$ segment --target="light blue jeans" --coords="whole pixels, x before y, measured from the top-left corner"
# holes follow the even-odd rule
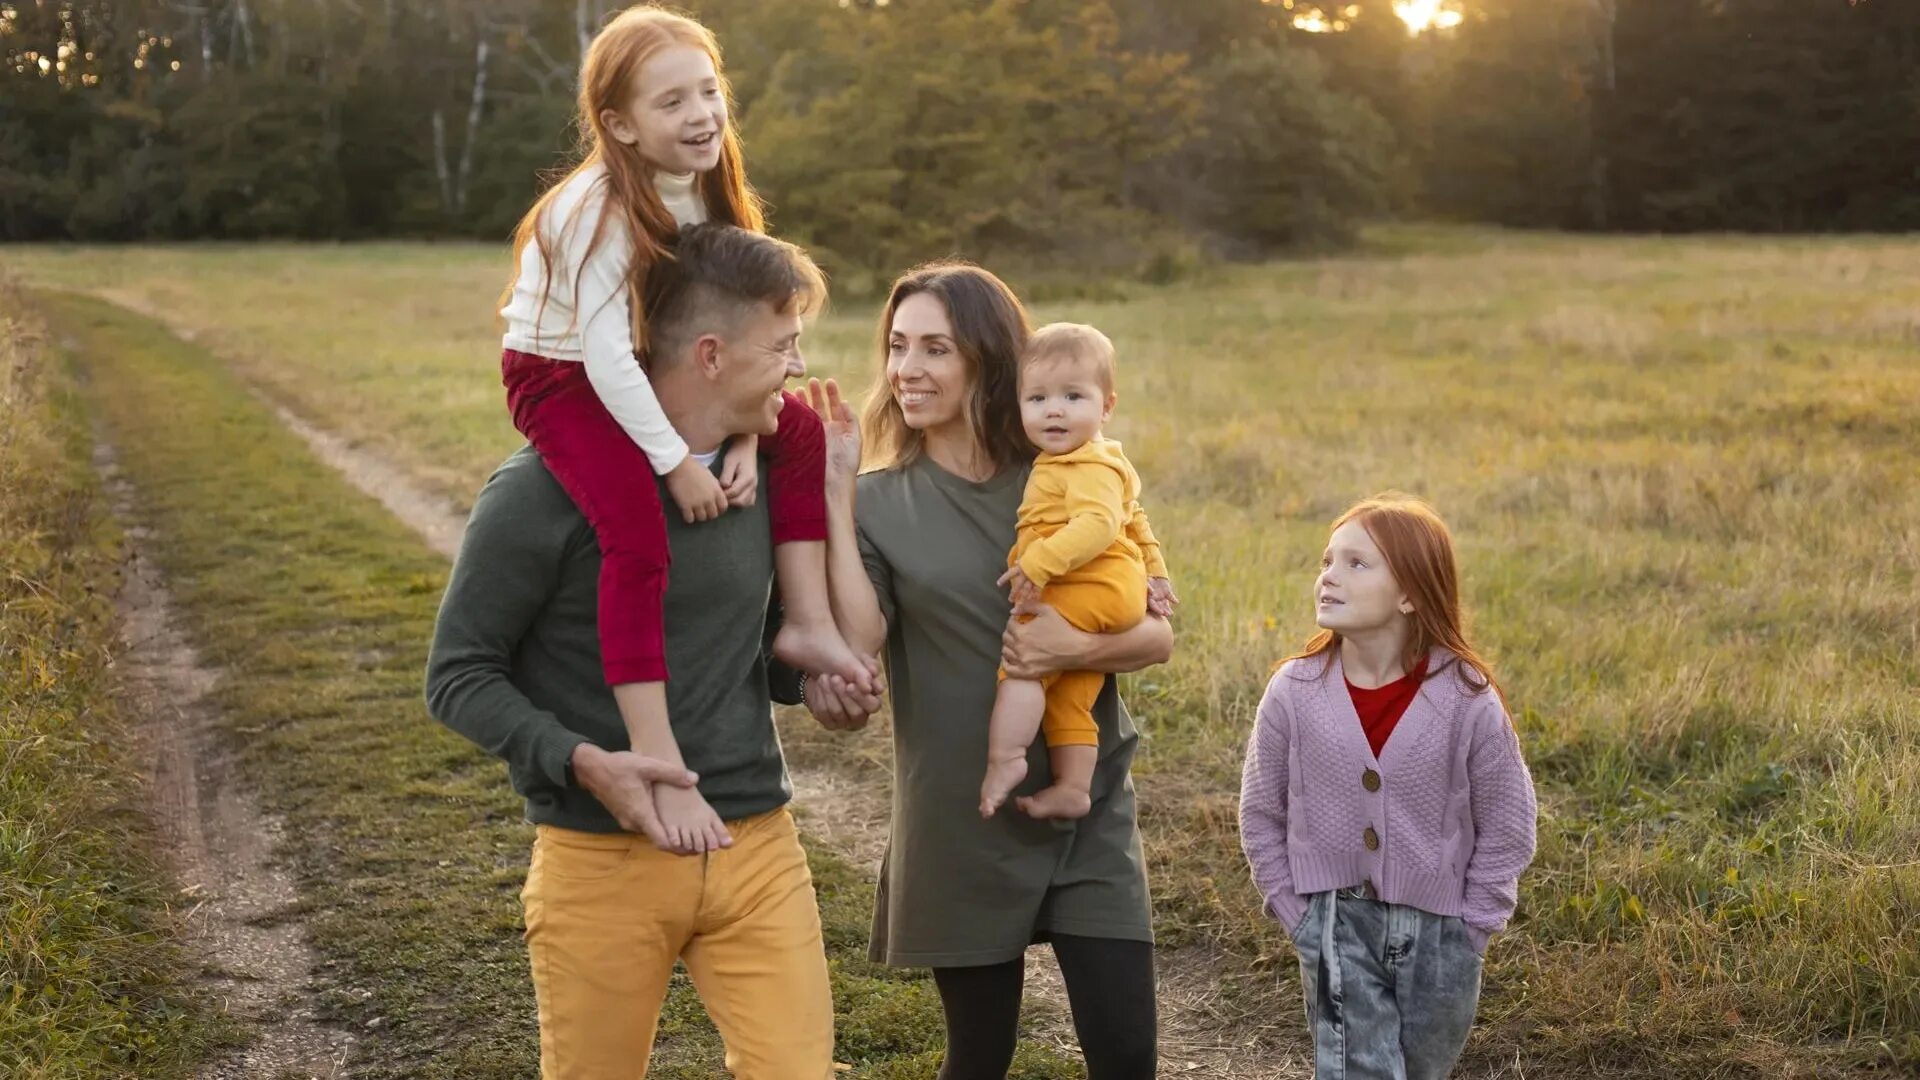
[[[1369,898],[1365,889],[1354,888],[1315,894],[1294,936],[1307,1015],[1315,1046],[1315,1080],[1443,1080],[1463,1050],[1477,1008],[1483,959],[1475,952],[1463,920]]]

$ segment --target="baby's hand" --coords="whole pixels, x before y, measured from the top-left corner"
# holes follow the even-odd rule
[[[1161,577],[1151,577],[1148,582],[1147,609],[1149,613],[1162,618],[1170,617],[1180,601],[1174,592],[1169,578]]]
[[[751,507],[756,500],[757,492],[758,438],[753,435],[745,435],[735,439],[724,456],[719,482],[725,493],[729,505],[735,507]]]
[[[1010,600],[1013,606],[1018,606],[1026,603],[1038,601],[1041,596],[1041,589],[1017,566],[1012,567],[998,579],[997,584],[1010,587]]]
[[[707,521],[719,517],[727,508],[726,492],[708,469],[689,454],[664,477],[669,491],[687,523]]]

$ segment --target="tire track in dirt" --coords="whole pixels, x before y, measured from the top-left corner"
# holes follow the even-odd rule
[[[248,1043],[200,1068],[199,1080],[302,1077],[324,1080],[342,1076],[355,1039],[347,1030],[317,1020],[317,993],[311,977],[317,959],[307,940],[299,897],[292,878],[275,857],[284,827],[243,788],[237,756],[220,736],[218,710],[209,697],[221,673],[202,664],[181,631],[168,585],[146,551],[152,532],[138,519],[134,486],[120,471],[112,445],[96,438],[93,462],[127,538],[128,556],[116,602],[125,650],[112,662],[122,696],[132,708],[144,757],[149,763],[148,808],[159,829],[181,888],[186,947],[201,958],[200,986],[230,1014],[254,1024]]]

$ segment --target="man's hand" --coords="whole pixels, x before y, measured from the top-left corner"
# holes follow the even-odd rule
[[[1010,588],[1010,599],[1014,607],[1040,602],[1041,590],[1018,565],[1009,568],[995,583]]]
[[[718,517],[728,508],[726,491],[712,473],[690,453],[664,477],[669,491],[687,523],[708,521]]]
[[[697,781],[697,776],[680,765],[628,751],[609,752],[588,742],[576,747],[572,756],[573,773],[577,782],[611,812],[623,830],[644,835],[657,846],[669,848],[670,839],[663,827],[653,799],[652,785],[656,783],[691,789]]]
[[[1163,577],[1150,577],[1148,581],[1148,590],[1147,609],[1150,614],[1164,618],[1170,617],[1181,602],[1171,586],[1170,579]]]
[[[1073,626],[1051,605],[1035,600],[1016,606],[1003,636],[1002,666],[1010,678],[1038,680],[1059,672],[1084,669],[1084,645],[1089,635]]]
[[[753,506],[757,498],[758,474],[758,437],[750,434],[736,437],[724,455],[719,482],[731,507],[741,508]]]
[[[865,693],[841,676],[830,674],[808,678],[804,695],[805,703],[811,714],[828,730],[853,731],[864,727],[873,713],[878,712],[882,704],[880,692]]]

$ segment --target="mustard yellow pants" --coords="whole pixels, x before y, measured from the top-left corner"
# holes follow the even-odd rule
[[[806,860],[791,815],[784,809],[727,824],[735,845],[707,856],[679,856],[663,852],[639,835],[590,833],[539,825],[522,900],[538,1010],[542,1080],[636,1080],[646,1075],[660,1011],[676,961],[683,962],[726,1047],[725,1067],[740,1080],[825,1080],[832,1076],[833,1010],[817,903]]]
[[[1088,633],[1104,634],[1128,630],[1144,619],[1147,593],[1146,572],[1139,557],[1111,549],[1083,566],[1051,580],[1042,590],[1042,598],[1074,627]],[[1098,729],[1091,710],[1108,676],[1097,671],[1059,672],[1040,681],[1046,689],[1046,706],[1041,723],[1047,746],[1098,745]],[[1014,565],[1033,538],[1023,534],[1010,555],[1009,566]]]

